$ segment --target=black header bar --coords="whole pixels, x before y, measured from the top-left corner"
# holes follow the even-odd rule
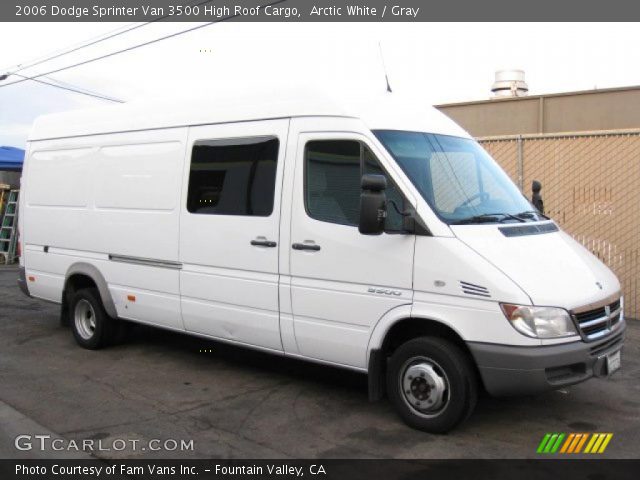
[[[549,480],[555,478],[566,480],[602,479],[635,480],[640,469],[640,460],[577,459],[557,460],[354,460],[294,460],[290,459],[254,460],[97,460],[0,460],[0,477],[4,480],[47,480],[51,479],[70,480],[100,479],[119,480],[173,480],[267,479],[282,480],[306,479],[329,480],[459,480],[463,479],[486,480],[518,479],[535,480]]]
[[[640,19],[640,2],[629,0],[502,0],[367,0],[356,1],[328,0],[100,0],[3,0],[0,4],[0,22],[53,22],[67,21],[98,22],[177,21],[210,22],[224,20],[260,22],[420,22],[445,21],[636,21]]]

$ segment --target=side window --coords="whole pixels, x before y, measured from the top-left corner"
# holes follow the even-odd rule
[[[305,170],[306,174],[305,183],[305,203],[309,216],[315,219],[327,222],[348,225],[357,225],[359,221],[359,209],[361,176],[360,161],[360,142],[344,140],[308,141],[305,150]]]
[[[206,140],[196,141],[193,146],[188,189],[187,208],[189,212],[197,214],[253,216],[270,216],[273,210],[277,161],[279,146],[279,139],[272,137],[255,137],[255,138],[220,140]]]
[[[384,174],[379,162],[369,148],[358,141],[344,140],[320,140],[308,142],[305,147],[305,204],[308,215],[316,220],[352,226],[357,226],[359,222],[361,179],[363,173]],[[403,221],[401,215],[390,205],[386,223],[387,231],[401,231]],[[404,207],[404,198],[387,174],[388,186],[386,193],[388,200],[393,200],[401,211]]]

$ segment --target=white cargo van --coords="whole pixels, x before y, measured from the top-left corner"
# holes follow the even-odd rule
[[[625,326],[620,284],[611,271],[549,219],[539,214],[489,155],[459,127],[438,111],[396,101],[393,93],[367,102],[338,103],[316,94],[278,95],[134,104],[41,117],[34,123],[24,167],[20,211],[21,287],[29,296],[58,303],[80,346],[94,350],[113,342],[123,319],[367,373],[371,400],[388,395],[401,417],[414,428],[445,433],[472,413],[480,387],[495,395],[530,394],[612,374],[619,366]]]

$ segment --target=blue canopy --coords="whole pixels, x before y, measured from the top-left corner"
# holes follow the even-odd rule
[[[18,148],[5,146],[0,146],[0,170],[11,171],[21,171],[22,169],[24,157],[24,150]]]

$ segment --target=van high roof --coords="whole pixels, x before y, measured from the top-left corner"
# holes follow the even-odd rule
[[[396,94],[388,93],[372,96],[350,96],[341,100],[336,97],[313,91],[280,91],[255,92],[223,96],[205,94],[186,98],[156,99],[138,100],[122,104],[105,106],[87,110],[78,110],[41,116],[35,120],[29,141],[132,131],[245,121],[308,116],[328,116],[360,119],[371,129],[385,129],[419,131],[469,137],[465,131],[446,116],[431,106],[416,105],[416,101],[400,97]]]

